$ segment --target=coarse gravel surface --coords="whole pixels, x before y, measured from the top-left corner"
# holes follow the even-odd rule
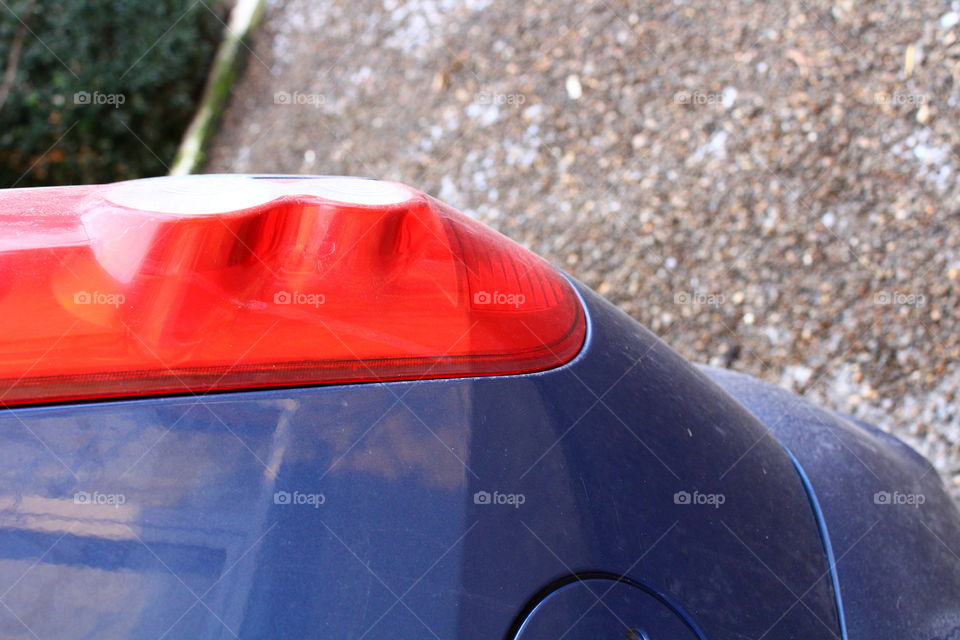
[[[689,359],[724,366],[786,386],[823,405],[866,419],[900,436],[931,459],[960,499],[960,179],[960,3],[948,0],[869,2],[811,0],[704,2],[686,1],[344,0],[272,0],[209,154],[206,171],[369,175],[405,182],[448,202],[550,259],[634,316]]]

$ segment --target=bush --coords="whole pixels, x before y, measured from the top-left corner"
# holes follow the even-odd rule
[[[222,32],[226,11],[222,3],[184,0],[8,0],[0,11],[0,73],[6,73],[0,84],[0,187],[104,182],[165,174],[202,92],[206,74]]]

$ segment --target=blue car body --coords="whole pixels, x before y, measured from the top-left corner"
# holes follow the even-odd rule
[[[0,412],[3,489],[0,537],[0,636],[7,638],[495,638],[798,639],[943,640],[960,635],[960,517],[928,463],[894,438],[748,377],[691,365],[642,327],[578,284],[589,325],[587,342],[575,360],[556,369],[521,375],[288,388],[10,408]]]

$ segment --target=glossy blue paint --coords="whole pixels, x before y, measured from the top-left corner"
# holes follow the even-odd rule
[[[595,640],[605,638],[632,640],[702,640],[702,636],[684,620],[674,607],[654,593],[640,585],[616,578],[577,576],[546,595],[525,619],[515,640]]]
[[[704,368],[708,374],[758,416],[789,449],[809,483],[829,539],[848,638],[898,638],[906,640],[953,640],[960,637],[960,515],[930,464],[902,442],[872,426],[817,407],[783,389],[726,370]]]
[[[755,416],[648,332],[590,292],[582,291],[591,324],[589,342],[579,357],[562,368],[530,375],[289,389],[26,408],[0,412],[3,491],[0,516],[0,636],[49,638],[504,638],[514,634],[545,588],[572,574],[599,572],[631,579],[658,593],[708,639],[838,638],[840,633],[829,567],[810,500],[789,456]]]

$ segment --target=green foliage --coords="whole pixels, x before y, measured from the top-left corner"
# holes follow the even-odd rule
[[[0,5],[0,74],[8,71],[19,32],[22,46],[8,95],[0,110],[0,187],[104,182],[163,174],[175,156],[177,145],[192,116],[223,29],[224,9],[219,2],[196,0],[8,0]]]

